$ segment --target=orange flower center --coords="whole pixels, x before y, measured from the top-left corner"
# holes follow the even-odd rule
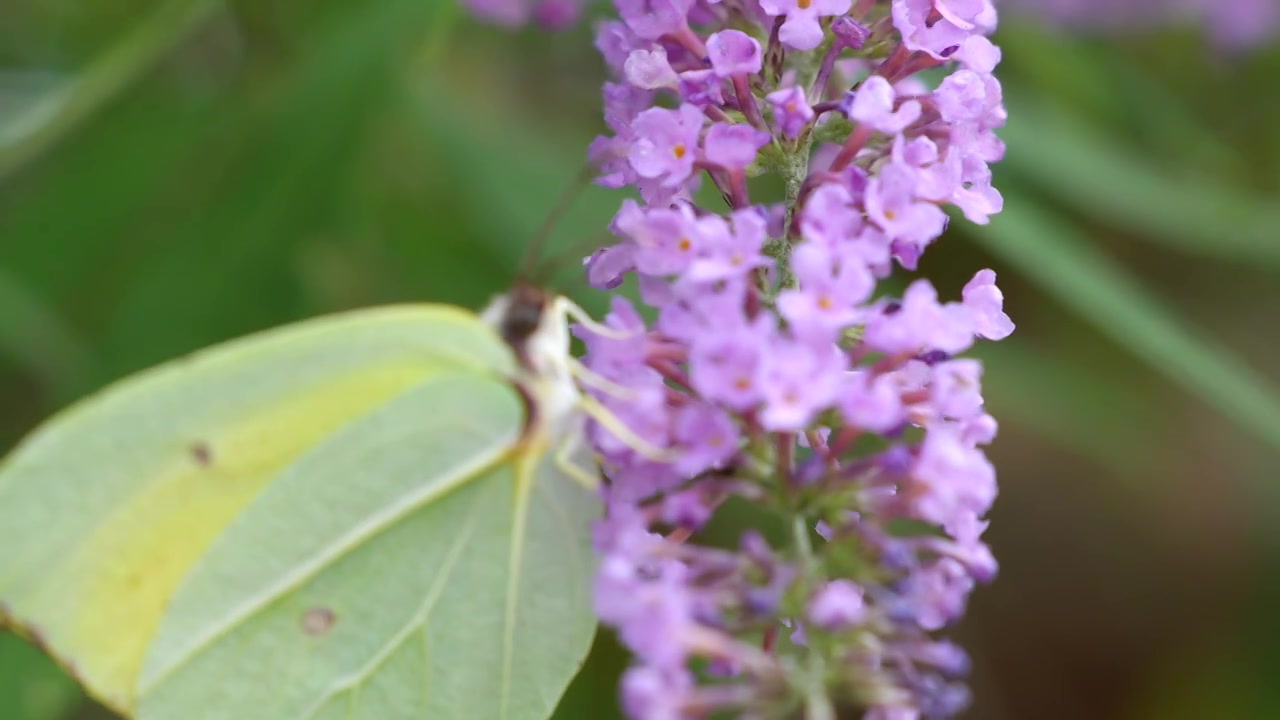
[[[687,237],[682,237],[679,241],[677,245],[678,249],[683,252],[687,252],[691,249],[692,245],[691,241]]]
[[[797,8],[802,10],[809,9],[811,5],[811,0],[797,0]]]
[[[673,147],[672,153],[676,159],[681,159],[686,155],[687,150],[684,144],[678,144]]]

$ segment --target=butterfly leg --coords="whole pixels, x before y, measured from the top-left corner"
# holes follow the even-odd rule
[[[632,338],[638,333],[634,330],[619,330],[595,321],[585,310],[567,298],[560,296],[556,301],[563,314],[585,327],[593,333],[607,339],[618,340]]]
[[[566,475],[572,478],[587,489],[593,491],[599,488],[600,482],[599,469],[592,467],[593,472],[586,469],[576,462],[574,456],[582,447],[582,439],[586,436],[581,433],[567,433],[552,454],[552,460],[556,468]]]
[[[584,413],[590,417],[615,436],[624,444],[634,451],[648,459],[660,463],[672,463],[678,456],[674,451],[656,446],[635,433],[610,410],[594,398],[583,394],[578,401]]]
[[[568,362],[571,375],[584,386],[598,390],[610,396],[620,400],[628,400],[635,398],[635,392],[631,389],[614,382],[590,369],[575,358],[569,357]]]

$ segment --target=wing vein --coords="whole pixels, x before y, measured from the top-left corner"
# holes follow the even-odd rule
[[[505,720],[509,714],[514,653],[516,618],[524,545],[524,536],[532,485],[534,480],[530,465],[522,457],[515,472],[512,537],[509,548],[508,578],[506,604],[504,618],[503,661],[499,717]]]
[[[149,681],[139,686],[139,697],[148,694],[187,662],[261,609],[307,581],[368,539],[380,533],[425,505],[451,492],[500,460],[510,444],[510,437],[499,437],[488,447],[480,448],[479,459],[460,465],[454,473],[445,475],[445,480],[404,496],[370,516],[321,550],[273,585],[242,603],[225,616],[223,620],[196,638],[187,651],[156,672]]]
[[[473,502],[463,530],[448,552],[442,569],[424,597],[423,601],[408,622],[361,668],[331,685],[298,720],[306,720],[312,717],[333,697],[362,685],[416,632],[425,630],[426,622],[443,592],[456,567],[463,550],[472,537],[477,525],[482,496]]]

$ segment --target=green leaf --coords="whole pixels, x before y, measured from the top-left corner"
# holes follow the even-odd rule
[[[1280,395],[1268,381],[1228,351],[1180,321],[1176,313],[1136,282],[1123,268],[1089,242],[1069,221],[1038,206],[1033,198],[1005,188],[1005,209],[989,226],[965,230],[987,250],[1158,371],[1276,449],[1280,451]]]
[[[141,374],[61,413],[21,444],[0,470],[0,608],[21,633],[41,642],[98,698],[118,711],[144,720],[303,717],[542,719],[548,717],[590,648],[595,623],[590,610],[590,522],[598,510],[595,495],[558,470],[541,430],[527,428],[525,402],[512,384],[514,357],[490,327],[471,314],[445,306],[405,306],[324,318],[235,341]]]

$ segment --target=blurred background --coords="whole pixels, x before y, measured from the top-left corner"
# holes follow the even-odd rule
[[[1003,425],[991,453],[1003,481],[989,536],[1003,567],[996,583],[975,593],[969,617],[955,634],[973,652],[976,704],[967,717],[989,719],[1280,718],[1280,711],[1280,276],[1280,51],[1276,0],[1082,2],[1007,0],[997,41],[1004,49],[1008,158],[996,169],[1007,210],[984,229],[957,222],[920,268],[951,297],[981,267],[996,268],[1018,333],[984,349],[988,405]],[[556,36],[476,25],[445,0],[112,0],[6,0],[0,4],[0,451],[61,406],[123,375],[226,338],[344,308],[399,301],[436,301],[478,306],[509,283],[532,234],[583,163],[586,144],[602,128],[597,94],[603,71],[585,26]],[[109,718],[37,651],[0,633],[0,719],[13,720]],[[620,196],[591,188],[560,225],[550,252],[563,251],[558,286],[595,311],[605,304],[580,281],[575,260],[600,240]],[[560,712],[562,718],[610,718],[622,655],[603,637]]]

